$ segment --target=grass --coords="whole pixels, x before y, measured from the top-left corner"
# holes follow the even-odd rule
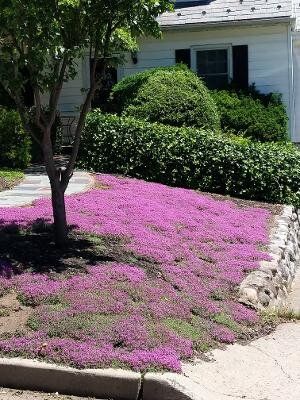
[[[182,361],[216,346],[255,337],[262,332],[267,321],[258,318],[257,312],[237,303],[237,288],[242,279],[252,270],[259,266],[259,261],[268,257],[260,248],[268,242],[269,211],[246,202],[238,205],[227,198],[218,199],[192,191],[137,180],[99,174],[97,186],[89,192],[67,197],[66,204],[70,230],[68,246],[64,249],[56,249],[52,240],[51,200],[38,200],[33,206],[18,208],[0,209],[0,297],[14,290],[21,304],[32,309],[25,329],[6,335],[0,333],[0,354],[37,358],[78,367],[108,367],[119,365],[141,371],[154,369],[180,371]],[[6,317],[2,315],[2,322],[4,327]]]
[[[288,306],[284,306],[277,309],[270,310],[266,310],[261,313],[261,319],[267,323],[273,323],[278,324],[283,321],[300,321],[300,312],[297,312],[292,309]]]
[[[6,190],[14,186],[22,180],[24,176],[24,174],[22,171],[18,170],[4,169],[0,169],[0,191]]]

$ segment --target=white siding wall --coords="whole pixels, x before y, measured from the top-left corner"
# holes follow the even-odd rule
[[[294,117],[294,124],[292,132],[292,140],[298,143],[300,142],[300,111],[299,113],[300,107],[300,38],[298,34],[294,39],[293,44],[293,52],[294,74],[294,109],[293,113]]]
[[[243,27],[230,27],[202,29],[187,29],[183,31],[164,31],[162,40],[144,39],[140,44],[140,49],[138,53],[138,63],[134,66],[128,54],[128,61],[119,69],[118,74],[119,78],[158,66],[169,66],[175,64],[175,49],[189,48],[194,46],[222,44],[243,45],[247,44],[249,48],[249,83],[255,83],[257,88],[264,93],[273,92],[281,93],[290,116],[291,128],[295,126],[294,115],[294,103],[292,95],[292,68],[289,27],[283,24]],[[63,115],[78,114],[78,109],[83,99],[81,89],[88,87],[89,75],[89,63],[87,59],[78,62],[78,75],[74,80],[65,84],[60,102],[60,109]],[[300,141],[300,128],[298,139],[293,131],[292,136],[295,141]]]
[[[162,40],[144,39],[140,44],[140,50],[138,53],[138,62],[135,66],[128,55],[126,64],[119,69],[119,78],[150,68],[161,66],[169,66],[175,64],[175,49],[179,49],[190,48],[194,46],[216,44],[249,45],[249,83],[255,83],[257,88],[264,93],[273,92],[281,93],[288,112],[292,111],[291,86],[291,69],[290,38],[288,25],[280,24],[273,25],[244,27],[231,27],[203,29],[194,30],[188,29],[184,31],[164,31]]]
[[[88,82],[89,78],[88,73],[88,59],[84,60],[78,60],[77,63],[78,67],[78,71],[77,75],[74,80],[64,83],[62,92],[59,103],[59,108],[62,115],[77,115],[79,108],[83,101],[84,97],[82,93],[82,89],[88,87]],[[46,103],[48,99],[48,95],[44,95],[42,98],[43,103]]]

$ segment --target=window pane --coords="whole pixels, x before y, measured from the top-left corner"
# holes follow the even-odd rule
[[[225,88],[228,84],[228,49],[217,49],[215,50],[207,50],[197,51],[196,56],[197,67],[197,71],[198,75],[202,77],[209,89],[220,88]]]
[[[199,75],[213,73],[228,73],[228,62],[227,49],[220,49],[218,50],[209,50],[197,51],[197,69]]]

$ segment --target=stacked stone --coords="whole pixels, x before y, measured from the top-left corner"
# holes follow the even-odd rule
[[[240,296],[239,301],[258,310],[269,308],[273,308],[277,309],[286,305],[288,293],[291,291],[293,281],[298,267],[300,263],[300,211],[291,206],[285,206],[282,213],[277,218],[275,226],[271,234],[271,241],[269,247],[269,253],[272,259],[271,261],[261,261],[259,269],[252,272],[243,280],[239,290]]]

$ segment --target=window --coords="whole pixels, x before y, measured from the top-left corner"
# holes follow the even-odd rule
[[[201,76],[209,89],[223,88],[227,86],[230,81],[230,73],[231,69],[230,62],[230,52],[229,48],[204,48],[202,49],[196,49],[195,54],[195,69],[198,75]]]

